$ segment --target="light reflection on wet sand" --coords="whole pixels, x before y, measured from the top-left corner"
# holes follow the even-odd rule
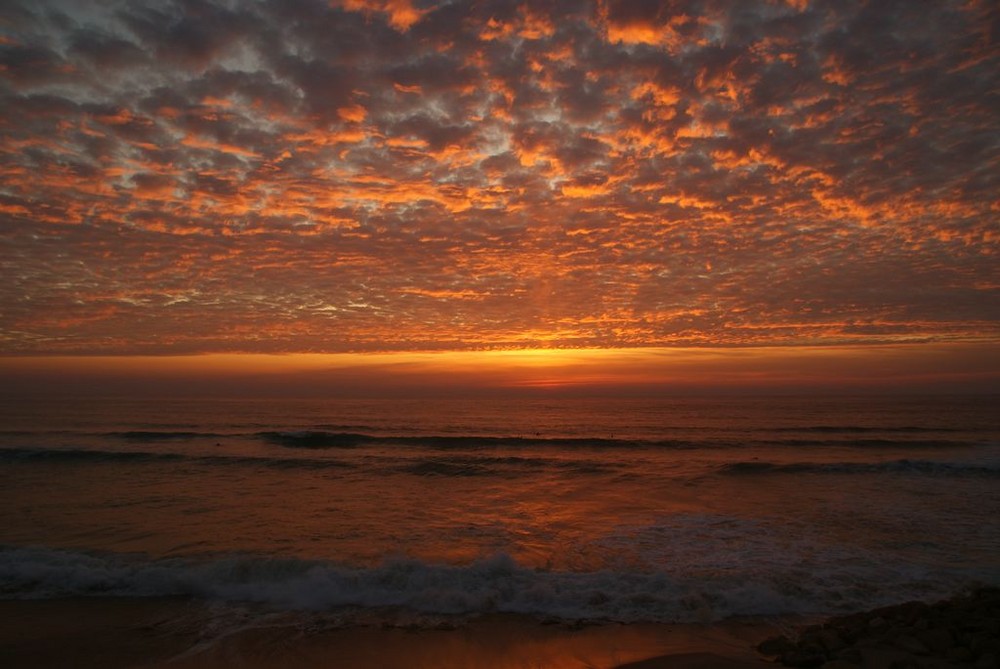
[[[316,669],[334,666],[355,669],[431,669],[475,667],[479,669],[609,669],[625,664],[661,658],[658,665],[678,668],[754,666],[761,660],[753,649],[757,642],[776,632],[778,621],[738,621],[709,625],[687,624],[605,624],[577,626],[544,623],[534,618],[511,615],[492,615],[452,625],[445,620],[434,628],[371,626],[324,629],[303,619],[277,618],[262,626],[241,630],[229,620],[225,628],[216,627],[211,607],[181,599],[79,599],[40,601],[0,601],[0,643],[6,667],[73,666],[82,669],[138,667],[173,669],[216,669],[235,666],[245,669]]]

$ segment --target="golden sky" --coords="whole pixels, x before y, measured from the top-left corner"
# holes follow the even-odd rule
[[[542,396],[652,396],[666,394],[711,394],[719,392],[782,394],[806,392],[866,393],[995,392],[1000,380],[1000,345],[960,344],[827,346],[576,349],[514,349],[510,350],[310,354],[214,354],[175,356],[34,356],[0,357],[0,391],[47,395],[101,394],[145,396],[417,397]]]
[[[383,0],[148,0],[83,3],[67,0],[9,0],[0,13],[0,349],[7,357],[396,352],[558,348],[628,349],[909,346],[993,351],[1000,338],[1000,98],[997,4],[983,0],[924,3],[791,0],[642,2]]]

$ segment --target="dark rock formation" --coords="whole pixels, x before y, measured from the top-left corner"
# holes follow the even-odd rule
[[[1000,669],[1000,588],[987,588],[931,605],[919,601],[831,619],[824,624],[802,629],[797,638],[778,637],[766,640],[758,646],[758,651],[787,667],[814,667],[824,669]]]

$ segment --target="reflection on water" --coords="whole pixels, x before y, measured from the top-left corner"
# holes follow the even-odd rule
[[[317,561],[339,588],[349,572],[357,583],[388,576],[386,561],[409,559],[416,564],[388,599],[430,609],[449,608],[420,592],[419,581],[453,566],[474,597],[466,606],[657,619],[748,612],[805,611],[851,605],[866,596],[891,599],[899,588],[948,589],[967,582],[996,579],[1000,512],[998,430],[984,403],[962,401],[930,412],[930,400],[797,399],[675,399],[666,402],[390,403],[95,403],[6,410],[7,429],[0,435],[0,543],[10,546],[141,555],[144,560],[182,559],[195,564],[241,554],[267,559]],[[485,560],[510,560],[510,574],[481,577],[472,566]],[[657,588],[650,603],[621,601],[621,593]],[[148,571],[132,571],[125,592],[152,577]],[[24,572],[13,553],[7,552],[10,579]],[[537,588],[536,601],[504,590]],[[175,583],[157,593],[185,592]],[[341,601],[339,590],[324,601]]]

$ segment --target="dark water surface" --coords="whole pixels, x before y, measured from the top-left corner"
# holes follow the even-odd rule
[[[632,621],[718,620],[729,616],[835,612],[948,594],[973,584],[1000,583],[1000,424],[996,397],[725,398],[649,400],[413,401],[168,401],[92,399],[57,403],[7,402],[0,415],[0,598],[187,595],[219,602],[260,602],[276,610],[365,611],[383,607],[428,613],[474,614],[497,611]]]

